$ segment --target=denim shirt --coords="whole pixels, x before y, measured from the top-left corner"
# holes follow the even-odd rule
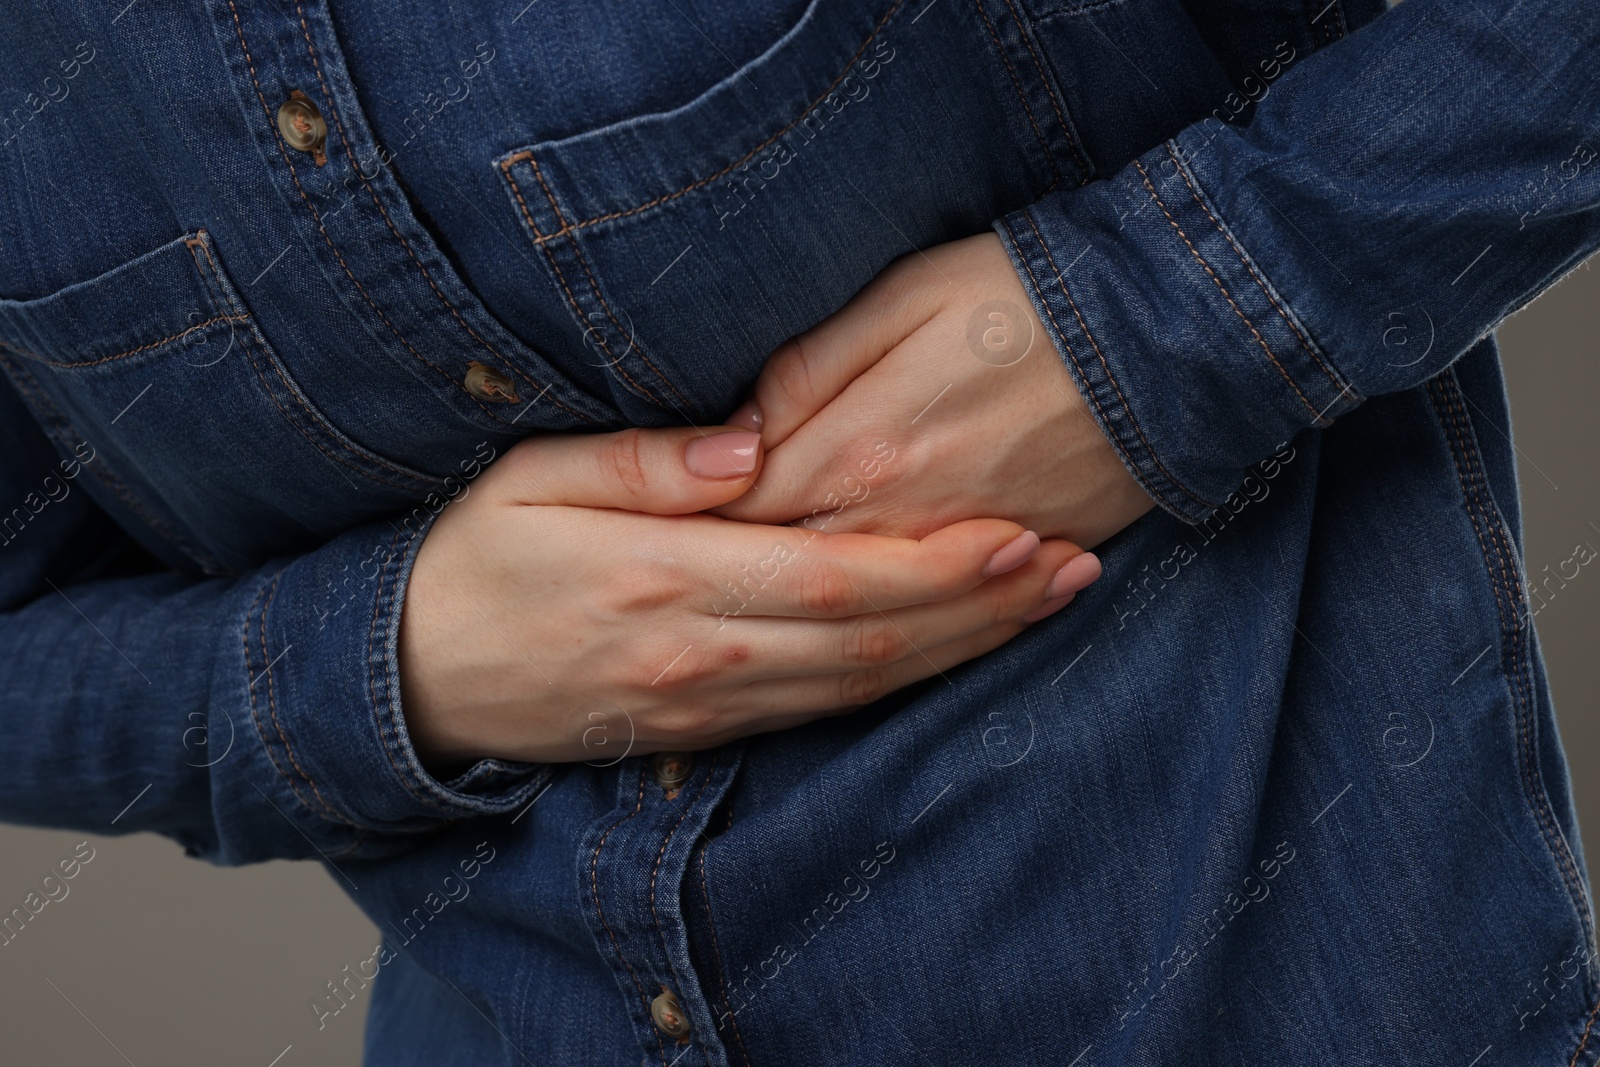
[[[306,0],[21,0],[0,26],[0,815],[36,825],[163,833],[216,863],[319,858],[384,932],[381,946],[305,997],[316,1028],[366,997],[371,1064],[1237,1064],[1591,1064],[1600,974],[1573,808],[1531,617],[1595,552],[1530,575],[1524,566],[1507,405],[1490,331],[1600,244],[1600,19],[1575,0],[1245,0],[675,0],[671,3]],[[991,228],[1002,238],[1048,334],[1108,439],[1160,507],[1102,547],[1106,575],[1070,607],[994,652],[852,715],[695,754],[685,776],[628,752],[623,715],[606,759],[553,767],[486,761],[445,782],[425,772],[408,742],[395,660],[399,613],[416,550],[433,517],[507,447],[529,433],[721,422],[780,342],[832,313],[896,256]],[[22,909],[0,920],[0,942],[26,933]],[[915,439],[886,427],[881,457]]]

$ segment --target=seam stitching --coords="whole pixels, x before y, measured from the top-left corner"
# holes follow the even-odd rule
[[[1063,176],[1049,148],[1048,144],[1028,102],[1021,82],[991,19],[981,0],[974,0],[975,6],[1009,74],[1047,163],[1059,183]]]
[[[881,32],[883,28],[903,5],[904,0],[896,0],[840,72],[824,91],[808,105],[799,116],[763,141],[738,160],[706,178],[699,180],[672,193],[662,195],[636,207],[612,212],[580,221],[569,227],[564,221],[562,230],[539,238],[541,242],[567,235],[570,229],[580,229],[642,212],[687,194],[714,182],[737,169],[803,121],[817,109],[834,89],[852,70],[864,51]],[[515,161],[520,156],[532,154],[524,152],[505,161],[502,166]]]
[[[1048,300],[1043,298],[1043,288],[1034,272],[1032,265],[1025,253],[1021,258],[1036,291],[1040,293],[1041,303],[1067,350],[1068,357],[1077,369],[1079,378],[1088,386],[1089,398],[1104,424],[1111,426],[1111,421],[1099,396],[1099,392],[1090,381],[1060,325]],[[1147,493],[1154,497],[1164,495],[1155,488],[1136,462],[1132,467],[1133,474]],[[1008,219],[1001,219],[1008,233],[1020,248],[1020,243]],[[1122,436],[1118,433],[1119,442]]]
[[[616,935],[605,918],[598,887],[598,865],[602,849],[610,836],[623,823],[636,816],[641,811],[645,787],[645,766],[641,763],[639,771],[639,785],[635,808],[618,819],[601,836],[595,847],[591,862],[591,900],[597,916],[606,932],[617,956],[622,962],[646,1008],[647,1014],[650,999],[632,966],[623,953]],[[660,1034],[656,1031],[658,1050],[665,1062],[665,1047]]]
[[[712,940],[713,954],[719,986],[725,1008],[746,1067],[751,1067],[751,1060],[729,998],[725,964],[722,958],[719,940],[711,907],[706,872],[706,856],[710,841],[702,835],[699,861],[700,879],[704,908]]]
[[[1107,378],[1122,405],[1127,418],[1152,461],[1171,483],[1186,496],[1211,512],[1219,506],[1208,501],[1193,492],[1164,465],[1155,449],[1144,433],[1101,348],[1089,328],[1086,320],[1071,294],[1051,249],[1044,239],[1030,212],[1025,213],[1039,245],[1043,250],[1080,327],[1097,355]]]
[[[658,937],[661,942],[665,959],[670,967],[671,955],[656,902],[656,885],[666,849],[693,807],[704,795],[721,760],[720,750],[713,758],[711,765],[707,770],[699,790],[692,801],[685,804],[678,820],[664,837],[652,871],[649,896],[651,911],[655,921]],[[663,1057],[664,1067],[670,1066]],[[702,1038],[701,1044],[704,1051],[704,1042]]]
[[[270,107],[266,102],[243,31],[235,0],[228,0],[240,44],[243,51],[257,97],[267,118],[272,137],[288,169],[293,182],[330,251],[345,273],[367,304],[390,331],[413,356],[455,386],[460,385],[451,374],[421,354],[397,328],[356,277],[328,233],[320,215],[300,181],[297,172],[277,131]],[[486,415],[498,423],[504,422],[500,415],[468,392],[469,399]]]
[[[1567,1067],[1575,1067],[1586,1046],[1597,1015],[1600,1015],[1600,1000],[1590,1013],[1580,1041]]]
[[[264,671],[271,721],[281,743],[286,757],[296,773],[309,789],[327,815],[337,822],[359,829],[358,825],[335,810],[300,763],[282,726],[276,709],[274,681],[270,669],[271,660],[269,656],[265,626],[266,616],[274,599],[282,576],[280,571],[273,579],[258,617],[258,634],[262,662],[269,665]],[[252,688],[252,699],[254,707],[254,692]],[[294,792],[299,796],[299,789]]]
[[[603,294],[582,250],[581,243],[566,224],[562,211],[534,157],[530,154],[528,163],[546,196],[562,227],[567,233],[567,240],[589,280],[592,292],[619,333],[627,336],[629,353],[636,351],[644,362],[686,405],[690,403],[670,380],[657,368],[643,348],[637,344],[631,331],[624,331]]]
[[[253,329],[241,337],[235,333],[265,394],[286,421],[292,426],[316,449],[330,460],[353,471],[360,476],[409,494],[418,490],[418,485],[401,485],[366,469],[350,459],[343,458],[317,439],[304,423],[308,422],[311,428],[326,433],[322,419],[290,383],[283,369],[269,353],[260,350],[259,355],[269,364],[287,393],[301,407],[304,421],[280,401],[259,364]],[[225,318],[243,320],[249,319],[222,289],[215,276],[205,277],[212,299],[225,304],[239,314]],[[217,268],[202,237],[185,242],[194,256],[196,247],[203,252],[213,272]],[[372,460],[385,469],[408,478],[406,474],[374,455]],[[334,440],[338,452],[348,453],[356,459],[366,459]],[[204,277],[208,274],[196,258],[196,266]]]
[[[1172,142],[1168,141],[1165,147],[1178,172],[1184,179],[1195,201],[1208,216],[1238,257],[1242,265],[1256,283],[1264,295],[1296,337],[1302,347],[1328,379],[1342,395],[1350,392],[1349,387],[1326,365],[1308,339],[1268,286],[1260,273],[1229,230],[1225,227],[1206,201],[1201,196],[1186,167],[1173,149]]]
[[[1086,181],[1091,169],[1074,136],[1073,127],[1066,117],[1064,106],[1058,98],[1054,87],[1032,42],[1030,33],[1012,0],[1005,0],[1015,22],[1048,98],[1060,124],[1063,135]],[[981,0],[977,1],[981,10]]]
[[[539,383],[518,365],[497,351],[468,324],[453,303],[445,296],[407,240],[398,230],[372,185],[357,163],[343,125],[339,109],[325,81],[316,49],[311,37],[302,4],[297,2],[296,9],[309,56],[322,94],[332,112],[341,143],[354,171],[382,216],[391,234],[399,241],[434,293],[455,319],[480,346],[536,389],[540,389]],[[571,408],[552,393],[550,398],[556,405],[587,422],[593,423],[593,419]]]
[[[389,684],[386,667],[382,685],[384,696],[380,699],[379,692],[377,643],[380,619],[386,605],[385,592],[391,568],[403,554],[398,549],[404,532],[395,526],[395,532],[389,544],[389,552],[379,572],[373,613],[367,647],[369,670],[369,693],[378,725],[380,746],[401,784],[413,797],[433,807],[437,816],[448,817],[455,814],[447,805],[433,795],[417,777],[408,764],[396,760],[394,751],[399,745],[399,731],[394,722],[394,711],[389,694]]]
[[[1328,426],[1331,422],[1321,415],[1279,361],[1267,342],[1255,325],[1236,303],[1224,284],[1178,223],[1151,182],[1142,162],[1135,160],[1134,165],[1139,171],[1146,188],[1170,223],[1235,313],[1246,326],[1273,366],[1313,417],[1313,425]]]
[[[1040,302],[1045,308],[1045,314],[1050,316],[1050,324],[1056,328],[1056,334],[1067,349],[1067,357],[1078,370],[1078,376],[1090,389],[1090,401],[1094,406],[1094,411],[1098,411],[1101,421],[1110,426],[1110,419],[1106,412],[1106,406],[1102,405],[1098,390],[1083,371],[1083,364],[1078,362],[1078,355],[1072,348],[1072,342],[1067,341],[1067,333],[1061,327],[1061,323],[1056,322],[1056,309],[1050,306],[1050,302],[1042,298],[1046,288],[1038,283],[1038,275],[1034,275],[1034,265],[1029,262],[1025,253],[1022,257],[1022,266],[1027,267],[1027,276],[1040,296]],[[1139,464],[1133,464],[1133,476],[1150,496],[1163,496],[1139,468]],[[1021,244],[1016,236],[1016,230],[1011,229],[1011,219],[1002,219],[1002,223],[1013,242],[1017,242],[1021,249]],[[1118,433],[1118,438],[1123,437]]]
[[[1499,514],[1488,497],[1487,481],[1472,445],[1471,422],[1461,401],[1459,386],[1453,374],[1449,380],[1448,397],[1474,482],[1475,491],[1499,557],[1500,580],[1506,584],[1508,600],[1513,610],[1511,617],[1501,622],[1513,642],[1520,708],[1525,724],[1522,749],[1523,775],[1529,802],[1547,839],[1547,846],[1561,868],[1568,890],[1574,897],[1586,925],[1592,923],[1587,899],[1559,828],[1555,823],[1537,774],[1532,736],[1536,731],[1531,683],[1523,666],[1526,655],[1523,646],[1526,640],[1516,612],[1521,600],[1514,553],[1507,542],[1500,522],[1488,523],[1487,518]]]
[[[531,153],[520,153],[501,163],[504,176],[511,185],[526,222],[535,234],[539,232],[518,181],[511,168],[514,162],[527,161],[537,177],[540,173]],[[582,309],[554,253],[547,244],[536,240],[536,245],[543,251],[567,299],[569,305],[581,326],[585,319]],[[620,358],[612,358],[610,364],[634,390],[659,406],[660,400],[644,386],[636,381],[621,364]],[[558,235],[569,235],[569,229],[547,186],[544,191],[561,224]],[[610,358],[609,344],[602,340],[598,342]]]
[[[219,574],[234,574],[233,569],[224,566],[207,552],[193,546],[159,519],[115,476],[100,466],[86,465],[100,482],[136,516],[166,541],[207,570]],[[76,434],[76,429],[35,382],[31,387],[32,376],[10,360],[0,357],[0,361],[24,398],[46,414],[46,421],[52,425],[49,431],[64,448],[72,450],[62,432],[64,427],[74,428],[74,435],[87,442],[87,435]]]
[[[118,354],[85,361],[57,361],[44,358],[10,343],[0,340],[0,347],[4,347],[22,356],[53,367],[70,369],[96,366],[104,363],[122,359],[151,349],[160,347],[223,321],[242,321],[244,316],[220,315],[167,337]]]
[[[1508,557],[1514,559],[1499,524],[1488,522],[1497,512],[1487,494],[1487,484],[1472,444],[1471,423],[1460,400],[1459,386],[1453,371],[1447,371],[1427,383],[1440,422],[1448,422],[1446,432],[1469,516],[1489,573],[1499,618],[1502,641],[1502,663],[1507,665],[1508,679],[1517,708],[1518,768],[1524,798],[1545,840],[1546,848],[1558,866],[1564,885],[1584,927],[1592,929],[1592,918],[1587,899],[1559,828],[1555,826],[1535,770],[1532,737],[1535,728],[1529,680],[1524,669],[1524,639],[1516,611],[1519,602],[1518,589],[1507,565]],[[1588,1026],[1572,1059],[1573,1064],[1588,1040]],[[1492,558],[1489,542],[1495,546]]]

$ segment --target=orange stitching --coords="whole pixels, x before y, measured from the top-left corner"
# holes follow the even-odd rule
[[[1047,75],[1031,40],[1031,36],[1012,0],[1005,0],[1032,61],[1061,126],[1063,136],[1072,152],[1076,161],[1086,178],[1091,169],[1082,154],[1073,136],[1071,124],[1067,120],[1050,79]],[[981,0],[977,1],[981,10]]]
[[[558,262],[550,249],[541,244],[541,248],[565,293],[569,304],[582,322],[583,317],[581,308]],[[531,212],[521,191],[520,186],[510,168],[511,159],[502,163],[503,173],[512,186],[524,216],[529,225],[533,226]],[[620,360],[616,360],[611,364],[628,383],[655,403],[659,404],[659,400],[646,388],[635,381],[620,364]],[[546,193],[554,207],[554,200],[546,188]],[[563,222],[562,233],[568,232]],[[532,164],[531,154],[528,161]],[[561,213],[557,210],[558,220]],[[536,163],[534,167],[537,176]]]
[[[253,59],[243,34],[242,26],[234,0],[227,0],[235,23],[239,41],[244,52],[258,99],[273,131],[274,140],[301,197],[334,257],[363,298],[385,325],[414,357],[453,384],[458,385],[454,376],[419,353],[399,331],[354,275],[323,225],[321,217],[299,179],[293,163],[276,130],[272,111],[266,101],[254,68]],[[468,393],[474,404],[488,416],[498,422],[505,422],[498,413]]]
[[[1057,278],[1059,285],[1083,332],[1089,340],[1101,363],[1107,379],[1112,386],[1124,408],[1129,422],[1139,437],[1147,453],[1160,471],[1186,496],[1209,511],[1215,511],[1218,506],[1200,497],[1186,487],[1162,462],[1158,454],[1145,435],[1114,375],[1105,356],[1065,283],[1064,275],[1054,258],[1053,252],[1045,241],[1030,213],[1024,213],[1034,231],[1037,241],[1045,253]],[[1048,310],[1048,301],[1043,301]]]
[[[135,355],[153,348],[160,347],[196,331],[202,330],[223,321],[241,321],[245,316],[218,316],[173,335],[118,354],[87,361],[69,362],[48,360],[1,340],[0,347],[5,347],[18,354],[49,366],[60,368],[76,368],[89,367]]]
[[[1185,167],[1179,159],[1169,140],[1165,147],[1175,166],[1189,188],[1195,201],[1205,212],[1233,249],[1247,271],[1286,324],[1296,336],[1303,348],[1341,394],[1347,393],[1349,389],[1324,363],[1294,320],[1276,298],[1243,250],[1236,241],[1230,231],[1225,228],[1206,202],[1200,196]]]
[[[1600,1002],[1597,1002],[1595,1007],[1590,1013],[1587,1024],[1583,1032],[1581,1040],[1567,1067],[1575,1067],[1586,1045],[1597,1016],[1600,1015]]]
[[[719,941],[711,908],[706,871],[706,855],[710,840],[702,836],[702,842],[700,848],[700,879],[708,926],[711,932],[717,975],[723,1002],[746,1067],[750,1067],[750,1057],[737,1022],[728,992],[725,965],[722,958]]]
[[[187,540],[173,531],[151,513],[116,477],[99,465],[90,468],[97,479],[135,515],[186,556],[208,569],[221,573],[234,574],[232,568],[225,567],[207,552],[191,546]],[[6,368],[12,381],[27,400],[46,413],[55,428],[53,433],[60,442],[60,428],[73,426],[40,389],[37,393],[24,380],[24,369],[8,360],[0,358],[0,364]]]
[[[331,451],[315,438],[300,421],[279,400],[254,357],[253,334],[252,329],[240,338],[241,347],[245,350],[263,391],[287,422],[292,426],[317,450],[332,461],[348,468],[358,475],[408,494],[415,492],[418,487],[401,485],[371,472]],[[260,354],[268,362],[288,393],[299,405],[314,425],[320,426],[321,419],[291,385],[282,367],[264,351]],[[204,241],[185,241],[194,255],[194,248],[199,247],[205,254],[212,271],[217,268]],[[224,302],[238,313],[239,308],[216,283],[211,297]],[[377,464],[394,473],[415,481],[413,477],[374,454],[372,458]],[[367,458],[339,445],[339,452],[348,452],[360,459]],[[247,320],[248,316],[241,313],[229,319]]]
[[[300,764],[282,727],[276,710],[274,681],[270,673],[271,661],[269,657],[265,628],[265,617],[269,610],[282,576],[281,572],[274,577],[259,616],[258,633],[263,661],[268,666],[263,672],[266,676],[269,708],[272,721],[290,764],[312,792],[321,807],[333,820],[360,829],[357,824],[335,811]],[[253,712],[255,707],[255,701],[253,685],[255,678],[253,668],[250,673],[252,686],[251,693]],[[300,790],[294,789],[298,798]]]
[[[1532,740],[1534,712],[1530,681],[1525,671],[1517,669],[1519,757],[1519,768],[1527,798],[1546,841],[1547,847],[1560,868],[1569,893],[1574,897],[1586,926],[1592,923],[1588,901],[1562,833],[1555,823],[1535,767]],[[1471,421],[1461,401],[1459,386],[1451,374],[1448,385],[1441,384],[1440,391],[1446,393],[1462,451],[1466,456],[1473,483],[1472,490],[1478,506],[1486,516],[1498,513],[1487,496],[1487,482],[1474,450],[1467,448],[1471,441]],[[1522,660],[1523,627],[1517,624],[1520,584],[1507,580],[1507,594],[1512,610],[1509,618],[1502,609],[1501,625],[1511,640],[1513,660],[1520,665]],[[1516,568],[1507,562],[1516,560],[1515,554],[1505,540],[1503,527],[1497,523],[1489,526],[1499,560],[1500,574],[1516,573]]]
[[[263,742],[263,746],[274,769],[290,788],[298,800],[305,803],[296,784],[280,763],[260,719],[255,687],[256,676],[249,646],[249,636],[250,622],[268,587],[264,585],[260,587],[245,617],[241,633],[242,648],[247,670],[247,691],[249,695],[252,720]],[[273,578],[272,589],[276,587],[280,575]]]
[[[623,954],[615,934],[605,918],[599,895],[597,869],[601,850],[612,832],[624,822],[634,817],[641,812],[645,786],[645,769],[641,763],[639,774],[639,786],[635,808],[612,824],[597,842],[591,862],[591,883],[592,899],[597,913],[617,955],[627,970],[639,995],[648,1006],[650,1000],[631,964]],[[657,1030],[658,1047],[665,1061],[665,1047]]]
[[[601,292],[597,282],[577,239],[571,236],[569,230],[569,242],[590,281],[591,290],[620,334],[625,332]],[[655,366],[644,349],[635,343],[633,336],[628,333],[628,351],[637,351],[644,362],[686,405],[690,403],[669,379]],[[564,229],[568,230],[562,213],[535,159],[530,155],[528,162]],[[652,392],[650,398],[655,399]]]
[[[685,803],[679,819],[663,839],[652,873],[650,885],[650,905],[664,954],[670,962],[670,950],[667,945],[664,931],[656,904],[656,884],[666,849],[672,838],[690,813],[692,806],[700,800],[710,783],[712,775],[720,761],[721,754],[719,750],[714,757],[700,788],[692,802]],[[666,1063],[663,1049],[663,1062],[665,1067]]]
[[[1513,697],[1517,704],[1518,768],[1525,796],[1543,836],[1549,852],[1558,865],[1569,896],[1573,898],[1585,927],[1593,927],[1588,901],[1566,843],[1554,821],[1533,764],[1531,682],[1521,668],[1523,635],[1515,613],[1519,600],[1515,586],[1506,589],[1513,612],[1509,617],[1501,600],[1501,587],[1510,549],[1498,524],[1490,527],[1500,565],[1497,572],[1485,542],[1480,517],[1493,514],[1492,502],[1486,501],[1486,481],[1470,443],[1471,424],[1459,399],[1460,393],[1454,374],[1449,371],[1428,382],[1441,422],[1447,415],[1455,432],[1450,435],[1452,453],[1482,554],[1491,570],[1490,576],[1500,618],[1503,639],[1509,639],[1515,672]],[[1588,1027],[1571,1062],[1575,1062],[1587,1041]]]
[[[1055,161],[1044,136],[1027,101],[1021,82],[1014,68],[981,0],[975,0],[975,5],[1011,78],[1048,165],[1058,181],[1063,177]]]
[[[1280,363],[1268,344],[1251,321],[1236,304],[1225,286],[1176,221],[1150,181],[1148,174],[1141,162],[1135,159],[1133,164],[1140,172],[1146,187],[1180,237],[1217,287],[1235,313],[1247,327],[1274,366],[1312,415],[1316,426],[1330,425],[1330,420],[1323,418]]]
[[[418,798],[428,803],[440,806],[438,801],[423,790],[419,781],[408,767],[404,768],[397,762],[391,748],[390,734],[394,735],[394,743],[398,744],[398,730],[395,725],[392,703],[390,699],[379,700],[377,690],[375,642],[377,637],[379,618],[384,602],[384,590],[391,561],[395,558],[402,533],[399,527],[394,527],[395,534],[389,545],[389,552],[379,572],[372,618],[369,628],[368,652],[369,670],[369,695],[378,720],[380,745],[395,774],[405,788]]]
[[[673,193],[665,194],[634,208],[609,213],[573,224],[570,229],[578,229],[642,212],[687,194],[717,180],[741,166],[796,126],[817,109],[838,84],[847,77],[862,54],[903,4],[905,0],[896,0],[829,86],[794,120],[763,141],[738,160],[708,177],[695,182]],[[519,153],[503,162],[502,166],[519,161],[527,153]],[[569,230],[564,226],[563,230],[546,236],[540,240],[546,240],[565,235]]]
[[[543,391],[538,382],[513,361],[509,360],[486,342],[465,320],[453,304],[442,292],[403,235],[399,232],[370,182],[361,170],[347,137],[338,108],[326,84],[304,14],[302,4],[297,3],[296,7],[304,38],[322,94],[331,109],[340,138],[352,167],[383,217],[391,233],[397,238],[435,294],[465,331],[488,352],[535,388]],[[594,422],[588,416],[574,410],[552,394],[550,399],[558,406],[586,422]]]
[[[1521,626],[1516,623],[1517,589],[1508,585],[1505,589],[1512,611],[1509,617],[1501,597],[1509,549],[1497,524],[1490,527],[1498,563],[1491,559],[1483,530],[1485,520],[1492,511],[1492,503],[1485,499],[1486,484],[1474,450],[1469,448],[1470,422],[1459,400],[1459,388],[1452,373],[1448,372],[1427,383],[1441,421],[1450,420],[1446,430],[1468,513],[1486,563],[1500,619],[1502,639],[1511,641],[1510,653],[1515,671],[1513,697],[1517,705],[1518,770],[1525,796],[1546,843],[1546,847],[1560,869],[1567,891],[1575,902],[1585,926],[1593,925],[1588,902],[1559,828],[1555,826],[1534,768],[1531,738],[1533,710],[1530,695],[1530,681],[1521,667],[1523,655]],[[1569,1067],[1576,1062],[1583,1049],[1594,1020],[1593,1013]]]
[[[1020,257],[1036,291],[1041,292],[1041,301],[1058,335],[1066,347],[1068,356],[1078,370],[1079,377],[1089,386],[1088,380],[1065,333],[1061,328],[1048,301],[1042,298],[1043,288],[1034,272],[1031,264],[1025,254]],[[1104,422],[1109,426],[1110,420],[1101,402],[1096,390],[1090,385],[1087,390],[1089,399]],[[1148,480],[1145,474],[1134,465],[1131,472],[1146,492],[1153,496],[1160,495]],[[1002,221],[1015,244],[1018,240],[1009,220],[1003,218]]]

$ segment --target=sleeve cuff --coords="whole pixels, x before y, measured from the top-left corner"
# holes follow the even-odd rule
[[[995,223],[1052,343],[1066,363],[1097,422],[1136,479],[1164,510],[1189,523],[1204,520],[1240,486],[1250,466],[1270,455],[1307,426],[1326,426],[1361,400],[1227,226],[1185,160],[1204,147],[1205,134],[1197,127],[1141,156],[1112,179],[1051,196]]]
[[[397,652],[400,613],[409,576],[431,520],[417,529],[379,522],[348,533],[265,579],[246,615],[244,628],[245,714],[255,725],[250,738],[277,774],[267,777],[276,788],[264,793],[322,852],[378,856],[404,848],[406,838],[467,817],[505,813],[521,808],[552,775],[552,766],[484,760],[445,782],[425,771],[408,737],[401,701]]]

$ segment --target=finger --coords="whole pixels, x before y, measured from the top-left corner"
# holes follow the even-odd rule
[[[839,394],[853,380],[936,313],[945,284],[925,266],[912,258],[892,264],[835,314],[780,346],[766,364],[754,390],[765,447],[774,448]]]
[[[919,540],[868,534],[814,534],[793,528],[752,527],[737,536],[764,547],[752,566],[748,556],[731,568],[727,551],[720,551],[715,565],[706,569],[714,588],[721,589],[731,569],[737,573],[732,592],[708,613],[721,617],[766,616],[832,619],[950,599],[966,593],[997,571],[990,561],[1016,539],[1035,537],[1018,524],[998,519],[972,519],[946,526]],[[768,538],[782,530],[776,545]]]
[[[742,721],[730,726],[729,737],[746,736],[800,724],[826,715],[854,711],[913,683],[944,674],[963,663],[995,650],[1026,628],[1018,623],[991,627],[943,645],[923,650],[923,654],[887,666],[831,675],[756,682],[740,692],[736,706]]]
[[[514,503],[622,509],[661,515],[691,513],[728,502],[750,489],[760,468],[763,453],[758,435],[747,430],[687,428],[631,429],[609,434],[533,436],[514,446],[484,477]]]
[[[842,620],[758,618],[730,618],[707,653],[738,662],[740,672],[753,680],[815,675],[831,675],[887,666],[924,655],[926,651],[999,626],[1025,624],[1038,612],[1070,598],[1099,575],[1098,561],[1067,541],[1047,542],[1024,566],[1002,577],[990,579],[967,593],[945,601],[886,611],[870,611]],[[1064,566],[1075,557],[1092,565]],[[1057,582],[1057,574],[1071,581]]]
[[[717,514],[746,522],[781,523],[811,516],[814,523],[826,521],[831,532],[854,530],[884,532],[883,519],[908,516],[904,491],[890,493],[930,450],[938,449],[949,432],[952,405],[983,404],[995,382],[977,389],[967,381],[950,397],[952,378],[935,378],[922,372],[939,365],[950,345],[947,322],[937,319],[923,324],[848,382],[801,427],[777,444],[772,433],[764,431],[763,444],[768,451],[755,489],[719,508]],[[849,483],[859,483],[859,501],[840,511]],[[982,447],[982,442],[968,442],[964,448]]]

